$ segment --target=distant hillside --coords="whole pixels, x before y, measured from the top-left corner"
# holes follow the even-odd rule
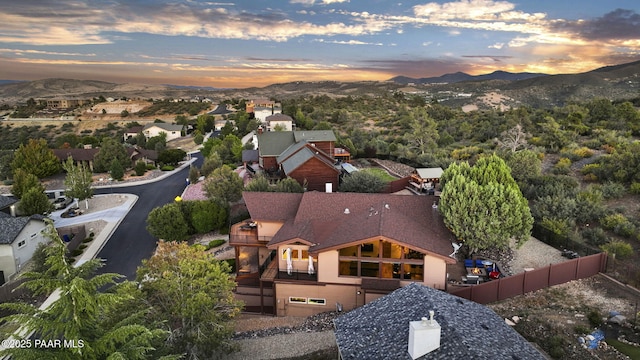
[[[401,76],[395,77],[389,80],[398,83],[406,85],[411,83],[416,84],[450,84],[469,81],[503,80],[512,81],[548,76],[547,74],[531,73],[526,72],[524,73],[513,73],[502,71],[496,71],[488,74],[473,76],[462,72],[458,72],[450,74],[446,74],[438,77],[420,78],[413,78]]]

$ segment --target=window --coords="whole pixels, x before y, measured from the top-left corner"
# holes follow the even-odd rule
[[[308,303],[307,302],[307,298],[303,297],[289,297],[289,303],[304,304]]]
[[[18,248],[21,248],[26,246],[26,240],[21,240],[23,241],[18,242]]]
[[[366,277],[386,279],[391,279],[393,278],[411,281],[423,281],[424,277],[424,253],[410,249],[404,246],[383,240],[379,240],[339,249],[339,276]]]
[[[308,298],[308,304],[315,305],[326,305],[326,299],[322,298]]]
[[[301,252],[302,256],[301,260],[308,261],[309,255],[308,250],[302,250]]]

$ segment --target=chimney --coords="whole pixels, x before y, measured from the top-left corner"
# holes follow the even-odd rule
[[[429,313],[430,318],[422,317],[421,321],[411,321],[409,325],[409,330],[408,351],[412,359],[416,359],[439,348],[440,346],[441,332],[441,328],[437,321],[434,320],[434,311],[430,310]]]

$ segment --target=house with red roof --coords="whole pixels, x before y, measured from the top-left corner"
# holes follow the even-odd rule
[[[414,196],[381,194],[305,192],[301,193],[244,192],[243,197],[251,219],[231,225],[230,244],[235,247],[239,298],[245,301],[248,310],[279,315],[305,316],[338,308],[347,310],[361,306],[405,285],[416,282],[437,289],[444,289],[446,285],[446,266],[457,261],[449,256],[455,238],[445,226],[437,209],[431,206],[435,199],[431,196]]]

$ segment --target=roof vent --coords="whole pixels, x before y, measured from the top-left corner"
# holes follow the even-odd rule
[[[347,208],[344,209],[344,214],[350,214],[350,210]]]
[[[437,321],[434,320],[434,312],[432,309],[429,313],[430,318],[422,317],[421,321],[411,321],[409,325],[409,330],[408,351],[412,359],[416,359],[439,348],[440,346],[441,328]]]
[[[389,210],[390,209],[390,205],[386,203],[385,202],[384,207],[385,209]]]

